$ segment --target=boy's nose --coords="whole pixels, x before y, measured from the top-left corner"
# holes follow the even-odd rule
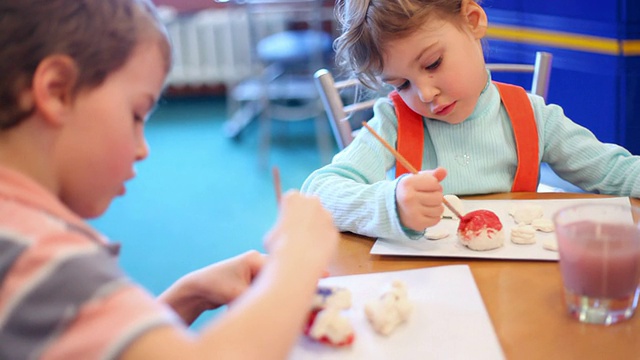
[[[136,161],[145,160],[148,156],[150,151],[148,143],[145,138],[144,139],[143,137],[139,143],[136,153]]]

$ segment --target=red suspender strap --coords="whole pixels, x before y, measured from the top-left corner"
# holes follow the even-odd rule
[[[525,90],[520,87],[508,84],[498,82],[494,82],[499,91],[502,102],[505,107],[512,124],[517,150],[518,164],[511,192],[536,192],[538,183],[539,173],[539,156],[538,133],[532,106]]]
[[[421,115],[417,114],[407,106],[396,91],[392,91],[389,96],[393,102],[398,122],[398,128],[397,151],[404,156],[411,165],[418,170],[422,169],[424,134],[423,120]],[[401,163],[396,161],[396,178],[404,174],[410,172]]]

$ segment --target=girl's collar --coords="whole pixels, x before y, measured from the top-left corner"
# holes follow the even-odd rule
[[[495,96],[497,95],[497,91],[491,86],[492,80],[491,73],[487,68],[487,81],[484,88],[481,92],[475,107],[472,113],[465,121],[471,120],[485,116],[494,107],[492,106],[495,102]]]

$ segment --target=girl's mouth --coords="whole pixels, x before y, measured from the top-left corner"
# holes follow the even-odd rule
[[[455,107],[456,103],[457,102],[454,102],[446,106],[435,111],[434,114],[438,116],[445,116],[451,113]]]

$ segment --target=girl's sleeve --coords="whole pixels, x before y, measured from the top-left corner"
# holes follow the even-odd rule
[[[624,196],[640,197],[640,156],[634,156],[627,150],[619,145],[600,142],[590,130],[574,122],[565,115],[561,107],[554,105],[545,105],[541,98],[531,97],[538,122],[542,154],[542,161],[547,162],[560,177],[588,192]],[[612,119],[600,119],[605,122]]]
[[[396,207],[395,191],[398,179],[387,179],[387,172],[395,166],[395,158],[373,135],[363,128],[351,144],[333,158],[331,163],[315,171],[306,179],[301,188],[302,192],[319,196],[324,206],[332,213],[334,221],[339,230],[352,232],[368,236],[398,239],[416,239],[424,234],[403,229],[399,219]],[[367,123],[390,144],[395,146],[397,137],[397,122],[393,107],[387,99],[379,99],[374,108],[374,117]]]

